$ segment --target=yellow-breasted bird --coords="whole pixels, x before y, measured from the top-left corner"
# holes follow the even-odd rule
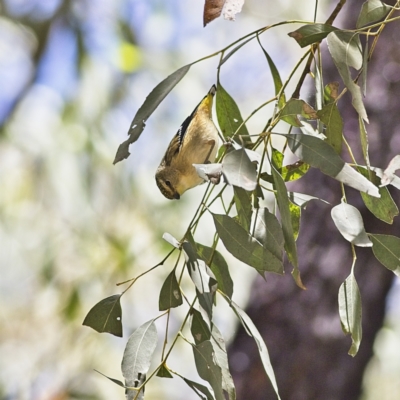
[[[179,199],[184,192],[204,182],[198,175],[192,164],[203,164],[214,162],[219,145],[218,131],[212,120],[212,108],[213,98],[216,92],[216,88],[214,84],[208,93],[194,110],[190,116],[186,118],[171,141],[161,162],[156,172],[155,176],[157,185],[163,195],[169,199]]]

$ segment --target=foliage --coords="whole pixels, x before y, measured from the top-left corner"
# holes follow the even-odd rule
[[[131,283],[123,293],[100,301],[89,313],[84,323],[99,331],[120,335],[121,327],[116,322],[122,315],[119,306],[120,297],[141,277],[176,255],[174,264],[160,291],[159,308],[162,313],[144,324],[133,333],[126,346],[122,367],[125,383],[113,381],[126,388],[129,399],[143,398],[145,385],[155,376],[170,378],[174,375],[181,377],[200,398],[214,399],[237,398],[229,369],[224,340],[213,320],[213,311],[217,303],[217,295],[229,305],[246,331],[256,342],[264,368],[279,399],[279,392],[266,346],[260,334],[246,313],[232,299],[234,288],[227,263],[217,247],[223,245],[235,258],[253,268],[263,276],[267,273],[284,274],[283,252],[293,267],[292,273],[295,283],[305,290],[301,277],[301,261],[297,253],[296,240],[298,236],[301,210],[309,200],[318,198],[289,191],[285,183],[306,176],[310,168],[316,168],[339,182],[343,201],[332,206],[331,216],[336,226],[353,251],[353,261],[350,274],[338,290],[339,313],[344,333],[351,335],[352,344],[348,354],[356,356],[361,340],[361,296],[354,273],[357,256],[356,246],[372,247],[372,254],[387,268],[398,274],[400,261],[399,238],[366,231],[359,211],[346,200],[347,186],[358,190],[369,210],[378,218],[390,224],[399,212],[385,185],[396,184],[395,172],[400,165],[396,157],[384,172],[370,165],[368,154],[368,136],[365,123],[369,121],[363,98],[367,67],[384,26],[399,19],[393,16],[400,2],[393,8],[377,0],[369,0],[362,5],[355,30],[347,30],[332,26],[344,3],[340,2],[325,23],[286,21],[256,30],[217,52],[181,68],[162,81],[148,96],[134,118],[127,139],[118,149],[114,164],[129,156],[128,146],[137,140],[144,129],[146,121],[164,98],[184,77],[191,65],[218,55],[216,112],[224,143],[216,164],[195,166],[205,181],[211,175],[222,174],[224,181],[221,188],[211,179],[185,234],[178,240],[165,233],[164,238],[172,247],[170,253],[159,263],[144,273],[124,283]],[[268,63],[276,94],[243,119],[238,105],[221,84],[221,70],[230,57],[248,43],[257,40]],[[289,35],[302,47],[308,48],[286,79],[282,79],[279,70],[261,43],[260,37],[282,24],[303,24]],[[359,117],[360,143],[364,157],[361,163],[357,162],[343,132],[343,121],[337,104],[346,92],[350,92],[353,106]],[[198,374],[213,390],[190,380],[170,368],[168,358],[178,340],[184,340],[192,349]],[[320,49],[324,39],[344,85],[341,91],[337,82],[324,83]],[[210,248],[198,243],[195,238],[199,223],[205,213],[212,214],[215,230]],[[156,343],[154,318],[166,318],[165,337],[159,364],[148,374]],[[258,132],[249,133],[245,122],[271,102],[275,104],[274,113],[266,118],[265,127]],[[299,93],[308,72],[315,81],[314,107],[299,97]],[[178,332],[170,332],[169,323],[173,309],[185,305],[188,310]],[[182,277],[186,273],[190,276],[195,293],[190,299],[185,293]],[[288,95],[287,88],[303,65],[303,71],[292,96]],[[285,157],[290,152],[299,158],[295,164],[283,165]],[[352,162],[346,163],[341,156],[343,146]],[[183,335],[185,326],[190,326],[192,340]],[[225,213],[217,213],[213,209],[219,202]],[[276,127],[287,125],[286,134]],[[277,139],[283,144],[278,150]]]

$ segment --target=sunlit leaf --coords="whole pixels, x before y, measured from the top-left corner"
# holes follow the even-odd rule
[[[237,186],[249,191],[255,190],[257,183],[257,174],[256,167],[250,160],[244,148],[238,150],[234,150],[228,153],[223,160],[222,165],[222,171],[226,181],[231,185]]]
[[[224,258],[218,251],[211,248],[207,246],[197,243],[196,245],[199,255],[206,263],[211,269],[214,274],[216,279],[218,283],[218,289],[225,293],[229,297],[231,297],[233,293],[233,282],[229,272],[228,266]]]
[[[342,149],[343,127],[343,121],[336,103],[333,102],[326,105],[320,110],[317,113],[319,119],[324,123],[326,128],[324,132],[327,138],[327,142],[335,149],[338,154],[341,154]]]
[[[283,274],[283,267],[282,262],[259,242],[245,231],[234,219],[226,215],[212,214],[217,231],[226,249],[235,257],[241,261],[251,266],[261,273],[268,271]]]
[[[288,195],[286,186],[281,176],[274,167],[271,167],[272,175],[274,180],[274,184],[276,191],[275,195],[277,202],[281,218],[284,240],[285,238],[285,249],[289,259],[293,266],[297,267],[298,265],[297,252],[293,229],[290,211]]]
[[[400,155],[396,155],[389,163],[387,167],[384,171],[383,174],[381,181],[381,186],[385,186],[391,183],[395,177],[395,172],[400,169]]]
[[[312,200],[318,200],[323,202],[327,204],[329,204],[330,203],[320,198],[301,193],[295,192],[288,192],[288,194],[290,201],[296,205],[301,207],[302,208],[306,208],[307,203]]]
[[[308,24],[310,25],[305,25],[293,32],[290,32],[288,35],[296,40],[301,47],[305,47],[314,43],[320,42],[331,32],[338,29],[331,25],[323,24]]]
[[[207,340],[210,340],[211,336],[211,332],[209,326],[203,318],[200,312],[193,307],[191,310],[191,315],[192,315],[190,327],[192,336],[193,336],[196,345],[201,343]]]
[[[228,393],[229,400],[236,400],[236,392],[234,384],[229,368],[227,353],[224,339],[221,333],[215,325],[212,326],[212,333],[211,342],[214,351],[216,364],[221,368],[222,378],[222,389]]]
[[[114,295],[102,300],[93,307],[86,316],[83,322],[83,325],[88,326],[101,333],[104,332],[110,333],[118,337],[122,337],[122,311],[120,303],[120,299],[121,295]]]
[[[384,18],[388,14],[392,7],[391,7],[379,0],[369,0],[364,2],[357,20],[356,27],[359,28],[372,23],[380,20]]]
[[[299,179],[307,173],[311,166],[307,164],[303,161],[297,161],[297,162],[282,167],[281,172],[282,177],[285,182],[293,181]]]
[[[166,232],[165,231],[162,238],[169,243],[174,247],[176,248],[180,248],[180,242],[170,234]]]
[[[212,21],[217,18],[221,15],[222,9],[226,0],[205,0],[203,16],[203,25],[205,26]]]
[[[217,400],[225,400],[222,387],[222,375],[221,368],[216,364],[215,359],[215,354],[211,342],[208,340],[197,344],[199,345],[192,346],[195,360],[196,369],[200,377],[205,380],[210,384],[213,389],[215,398]]]
[[[222,173],[222,164],[220,163],[210,163],[208,164],[192,164],[196,170],[196,171],[200,178],[204,179],[205,181],[209,181],[214,184],[219,184]]]
[[[352,343],[349,353],[353,357],[357,354],[362,337],[362,330],[361,321],[362,317],[361,298],[358,286],[354,275],[352,272],[340,286],[338,299],[339,305],[339,312],[342,328],[345,333],[351,335]]]
[[[292,98],[284,106],[279,114],[280,119],[288,123],[293,126],[301,127],[302,125],[298,117],[300,115],[307,119],[317,119],[317,112],[308,104],[305,101],[293,98]]]
[[[355,33],[337,30],[329,34],[327,38],[328,46],[330,53],[346,87],[348,88],[352,95],[352,104],[362,119],[368,122],[368,118],[363,101],[360,87],[354,82],[349,69],[351,67],[358,70],[362,67],[363,60],[362,51],[359,35]]]
[[[236,14],[240,13],[242,9],[243,3],[244,5],[244,0],[226,0],[223,10],[223,13],[224,19],[234,21],[235,19]]]
[[[333,102],[337,99],[339,92],[339,83],[337,82],[332,82],[328,84],[327,84],[324,89],[324,100],[325,104],[328,104]]]
[[[381,198],[372,197],[364,193],[361,193],[362,198],[367,208],[379,219],[389,224],[392,224],[394,217],[398,215],[399,213],[398,207],[391,197],[390,193],[386,187],[379,187],[379,191]],[[374,171],[359,167],[358,171],[366,177],[370,177],[375,184],[379,186],[379,179],[376,175]]]
[[[146,121],[164,99],[186,74],[192,65],[190,64],[179,69],[170,75],[155,87],[146,98],[144,102],[137,112],[132,122],[128,132],[129,138],[119,145],[113,164],[115,164],[130,156],[129,146],[138,139],[145,127]]]
[[[183,302],[181,293],[180,289],[175,273],[175,269],[173,269],[166,279],[161,289],[159,299],[159,310],[162,311],[180,306]]]
[[[249,336],[253,337],[257,345],[261,360],[264,368],[277,395],[277,398],[280,399],[278,388],[273,368],[272,367],[267,347],[260,333],[249,316],[235,303],[233,301],[229,301],[230,306],[238,317],[245,330]]]
[[[396,275],[400,277],[400,238],[395,236],[378,234],[368,234],[373,244],[372,250],[377,260],[390,270]]]
[[[302,160],[314,167],[320,169],[323,173],[332,177],[358,190],[369,194],[375,197],[380,197],[378,188],[362,175],[356,171],[342,160],[337,154],[333,147],[324,141],[312,136],[300,134],[294,134],[292,135],[287,135],[289,146],[292,152],[298,156]]]
[[[156,347],[158,336],[154,320],[150,320],[135,330],[130,337],[125,348],[124,354],[121,365],[122,373],[125,379],[125,383],[127,387],[138,388],[145,382],[147,373]],[[127,390],[127,395],[130,396],[137,393],[134,390]],[[141,394],[145,391],[142,389]]]
[[[251,200],[251,193],[239,187],[234,186],[234,199],[236,208],[238,215],[238,220],[241,225],[248,233],[250,229],[252,209]]]
[[[342,203],[332,208],[331,213],[332,218],[337,228],[344,238],[353,244],[362,247],[371,247],[372,243],[369,239],[365,231],[363,220],[361,215],[357,208],[349,204],[342,202]]]

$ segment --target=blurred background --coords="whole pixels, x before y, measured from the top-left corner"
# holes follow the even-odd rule
[[[154,180],[154,173],[173,134],[216,79],[218,57],[196,64],[150,118],[142,137],[131,148],[131,157],[113,167],[112,163],[118,146],[125,138],[133,116],[153,87],[178,68],[218,50],[255,29],[286,19],[313,20],[315,3],[287,0],[273,3],[260,0],[247,0],[235,23],[219,19],[202,28],[203,1],[119,0],[0,0],[0,398],[6,400],[123,399],[123,390],[93,370],[121,380],[120,364],[127,339],[134,329],[158,314],[158,292],[173,264],[162,267],[138,281],[122,300],[124,339],[97,333],[81,323],[91,307],[103,298],[123,291],[115,284],[133,277],[159,262],[170,249],[161,238],[165,230],[178,238],[182,236],[196,208],[204,187],[194,188],[178,202],[169,202],[159,193]],[[237,102],[244,117],[274,94],[269,69],[257,44],[249,43],[222,67],[221,82]],[[376,343],[377,356],[368,369],[368,381],[371,388],[390,372],[400,377],[398,309],[393,305],[388,311],[388,323]],[[295,28],[291,26],[273,30],[261,39],[284,77],[302,51],[286,34]],[[182,381],[155,378],[146,390],[146,399],[186,399],[195,397]],[[249,269],[231,268],[233,277],[241,280],[235,287],[235,301],[244,307],[254,275]],[[198,381],[189,347],[177,346],[171,367]],[[223,310],[216,315],[220,330],[229,338],[234,337],[235,319]],[[196,240],[209,245],[212,239],[213,227],[206,221]],[[261,113],[249,121],[248,129],[258,134],[268,114]],[[320,15],[323,20],[332,6],[329,1],[320,2]],[[179,324],[179,311],[172,323]]]

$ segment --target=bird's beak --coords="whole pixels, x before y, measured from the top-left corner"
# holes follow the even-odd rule
[[[178,192],[175,192],[173,198],[177,200],[181,199],[180,198],[180,196]]]

